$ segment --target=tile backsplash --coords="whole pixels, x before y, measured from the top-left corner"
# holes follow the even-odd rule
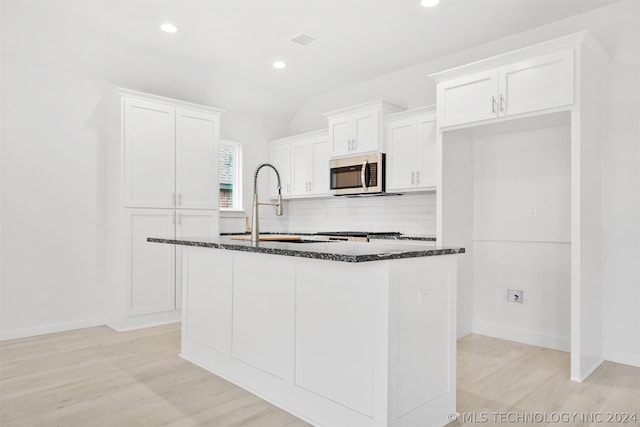
[[[414,193],[391,196],[348,198],[350,197],[336,197],[286,200],[284,208],[285,214],[281,217],[275,216],[274,211],[268,207],[261,208],[260,217],[260,229],[264,232],[297,232],[342,231],[399,232],[408,235],[431,236],[436,234],[436,192],[429,193]],[[244,231],[244,220],[222,218],[220,232],[235,232]]]

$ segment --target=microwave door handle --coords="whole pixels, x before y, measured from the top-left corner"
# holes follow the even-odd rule
[[[366,180],[366,171],[368,163],[368,162],[369,161],[365,160],[362,165],[361,172],[361,180],[362,186],[364,190],[368,190],[368,186]]]

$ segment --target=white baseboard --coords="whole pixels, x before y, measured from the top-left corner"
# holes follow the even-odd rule
[[[636,367],[640,367],[640,354],[610,351],[605,350],[603,359],[616,363],[628,365]]]
[[[106,325],[118,332],[122,332],[173,323],[180,322],[181,320],[181,313],[180,309],[175,311],[150,314],[119,319],[114,321],[107,321]]]
[[[98,326],[105,324],[104,319],[96,318],[77,321],[58,323],[38,326],[27,328],[22,328],[5,331],[0,332],[0,341],[4,341],[41,335],[60,332]]]
[[[501,339],[518,342],[531,345],[569,352],[570,350],[570,338],[566,338],[542,334],[530,331],[522,330],[484,322],[473,322],[472,328],[472,332],[476,334],[489,336]]]

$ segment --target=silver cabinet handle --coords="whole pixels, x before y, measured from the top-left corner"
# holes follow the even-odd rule
[[[353,150],[356,150],[357,148],[357,139],[353,139]]]
[[[182,223],[182,213],[178,213],[178,219],[177,223],[180,224]]]
[[[313,191],[312,190],[312,181],[309,181],[309,192]]]
[[[362,165],[361,172],[361,183],[364,190],[368,190],[368,186],[366,182],[366,170],[368,162],[369,161],[365,160]]]
[[[496,108],[496,101],[495,96],[492,96],[492,113],[495,114],[497,113]]]
[[[287,193],[290,193],[290,185],[291,184],[287,183]]]
[[[500,94],[500,111],[502,112],[506,111],[504,109],[505,105],[504,98],[503,94]]]
[[[182,194],[180,193],[178,193],[177,200],[177,205],[180,206],[181,206],[182,202]]]
[[[416,184],[419,184],[420,182],[420,173],[418,170],[416,173]]]
[[[415,184],[415,173],[413,170],[411,173],[411,184]]]
[[[174,206],[175,206],[176,202],[176,196],[175,191],[173,194],[172,192],[171,199],[171,205]]]
[[[352,151],[353,149],[353,141],[354,140],[350,139],[348,141],[348,151]]]

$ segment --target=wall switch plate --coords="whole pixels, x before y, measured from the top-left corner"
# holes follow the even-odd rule
[[[529,217],[536,217],[537,215],[537,207],[535,204],[531,204],[530,206],[529,204],[528,214],[529,212]]]
[[[507,289],[507,301],[509,302],[518,303],[522,304],[524,301],[524,292],[521,290],[511,289]]]
[[[431,291],[429,290],[420,290],[418,293],[418,305],[421,306],[431,302]]]

